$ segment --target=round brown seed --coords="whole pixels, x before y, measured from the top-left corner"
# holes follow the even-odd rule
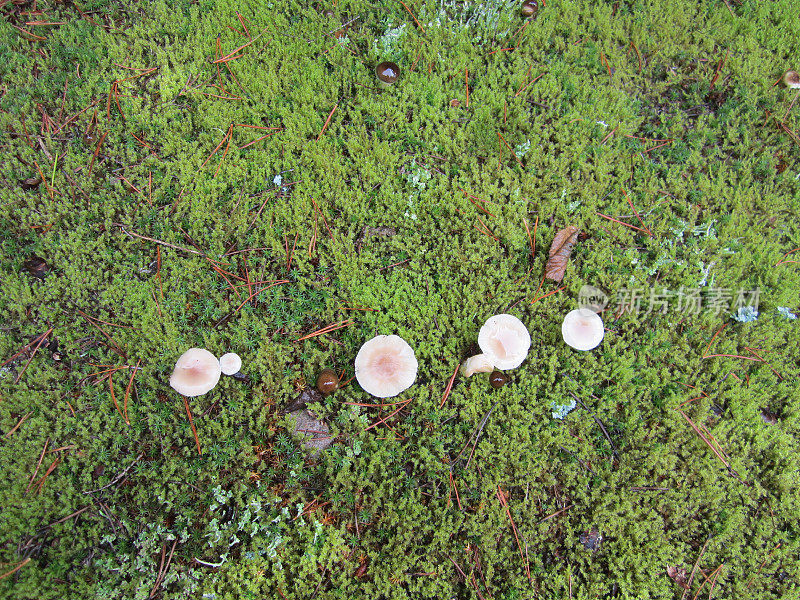
[[[500,371],[493,371],[489,377],[489,382],[492,387],[496,389],[501,387],[505,385],[508,381],[508,377]]]
[[[533,1],[529,1],[522,4],[521,13],[523,17],[529,17],[535,14],[538,10],[538,6],[537,2]]]
[[[381,82],[388,84],[392,84],[399,78],[399,68],[396,63],[389,61],[385,61],[376,66],[376,75]]]
[[[333,370],[329,369],[324,369],[319,375],[317,381],[317,388],[322,394],[327,396],[339,388],[339,378]]]

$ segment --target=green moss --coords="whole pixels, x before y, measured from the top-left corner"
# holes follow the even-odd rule
[[[798,109],[791,92],[774,84],[800,52],[793,2],[547,2],[522,33],[517,3],[407,2],[425,33],[399,3],[337,2],[330,18],[309,3],[201,2],[38,4],[53,25],[33,25],[12,2],[0,27],[0,173],[0,256],[2,260],[0,355],[4,361],[51,328],[59,347],[28,351],[0,367],[0,427],[6,435],[0,448],[1,575],[28,557],[30,561],[0,583],[0,596],[11,598],[147,598],[154,588],[165,598],[468,598],[567,598],[634,598],[673,599],[684,592],[666,574],[668,566],[690,571],[707,541],[699,566],[707,576],[722,563],[715,597],[792,598],[798,594],[798,327],[776,308],[797,312],[800,275],[788,252],[800,245],[798,147],[794,139]],[[390,425],[367,428],[389,412],[350,405],[370,401],[354,381],[312,408],[329,423],[337,442],[317,459],[304,453],[278,413],[324,367],[353,376],[353,358],[366,338],[394,332],[409,341],[421,363],[417,383],[402,396],[412,402]],[[759,319],[739,324],[726,312],[605,315],[607,338],[593,353],[575,353],[561,341],[560,323],[584,284],[598,286],[614,299],[627,288],[760,290]],[[473,351],[479,328],[489,315],[509,311],[526,321],[534,341],[529,358],[503,389],[492,391],[484,377],[457,378],[443,408],[441,397],[455,366]],[[249,382],[224,378],[213,392],[189,401],[203,453],[199,456],[183,404],[167,384],[175,359],[191,345],[241,354]],[[563,284],[540,283],[552,236],[569,223],[589,234],[574,248]],[[377,90],[373,66],[386,58],[399,63],[402,77],[389,90]],[[112,367],[115,398],[121,406],[136,363],[128,400],[129,426],[115,408],[103,370]],[[308,333],[348,318],[353,323],[335,333],[299,341]],[[608,220],[601,213],[637,226],[626,193],[653,235]],[[49,265],[43,280],[33,277],[24,265],[35,254]],[[246,304],[250,281],[282,281]],[[725,466],[687,421],[718,442]],[[562,419],[553,419],[553,407],[582,402]],[[596,550],[585,547],[592,529],[603,536]],[[531,258],[525,219],[535,234],[536,254]],[[46,181],[23,190],[40,169]],[[47,39],[33,42],[12,23]]]

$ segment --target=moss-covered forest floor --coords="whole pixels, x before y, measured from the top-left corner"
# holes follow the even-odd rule
[[[800,506],[798,446],[800,431],[800,258],[800,93],[782,85],[784,71],[800,68],[797,3],[748,0],[549,0],[526,22],[517,2],[436,0],[311,2],[226,0],[130,2],[0,1],[0,598],[569,599],[800,598]],[[350,381],[358,347],[376,334],[398,334],[409,342],[421,364],[415,386],[381,404],[353,380],[325,400],[306,394],[322,368],[334,368]],[[458,364],[475,351],[478,330],[489,316],[504,311],[523,319],[533,339],[530,355],[503,389],[492,390],[484,373],[448,383]],[[224,377],[212,392],[189,400],[197,443],[182,399],[167,383],[178,355],[193,346],[242,355],[246,380]],[[605,341],[592,352],[576,352],[562,342],[561,322],[586,284],[608,293]],[[334,443],[317,457],[303,450],[283,412],[301,399],[329,424]],[[555,232],[571,224],[582,230],[561,284],[542,278]],[[402,72],[393,87],[379,88],[373,70],[381,60],[394,60]],[[736,306],[758,291],[758,317]],[[622,310],[621,297],[641,294],[641,306]]]

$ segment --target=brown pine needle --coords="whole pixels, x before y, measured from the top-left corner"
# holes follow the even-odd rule
[[[421,24],[417,19],[409,8],[403,1],[404,0],[399,0],[400,2],[411,16],[414,21],[419,27],[424,34],[425,32],[424,28]]]
[[[212,178],[216,178],[217,175],[226,156],[231,144],[232,140],[232,135],[233,125],[231,125],[227,133],[228,141],[222,156],[218,164],[218,166]]]
[[[619,220],[601,213],[597,212],[596,214],[611,221],[624,225],[628,227],[646,234],[651,235],[649,231],[640,228],[625,222]]]
[[[536,77],[528,83],[522,86],[515,95],[515,97],[517,97],[526,89],[531,85],[537,81],[547,73],[548,72],[544,72]]]
[[[111,373],[108,378],[110,394],[114,405],[119,414],[124,418],[122,411],[119,406],[115,396],[113,384],[113,373]]]
[[[248,147],[273,135],[274,135],[274,133],[270,133],[262,136],[238,148],[240,149],[240,150]]]
[[[745,349],[755,356],[767,365],[778,378],[782,380],[784,379],[782,375],[778,372],[762,357],[754,351],[755,349],[745,346]]]
[[[466,97],[466,107],[469,107],[469,95],[468,74],[468,69],[465,68],[465,77]]]
[[[60,458],[56,458],[51,464],[45,473],[38,481],[36,485],[37,489],[37,495],[41,492],[43,486],[46,479],[52,472],[56,467],[60,461]]]
[[[618,126],[611,131],[611,132],[606,135],[600,143],[600,145],[604,145],[606,141],[611,138],[618,129]]]
[[[78,313],[82,315],[87,321],[91,325],[100,331],[106,338],[109,342],[111,350],[112,349],[116,352],[125,360],[126,356],[124,352],[114,341],[112,337],[108,334],[101,328],[93,322],[89,316],[84,313],[80,309],[76,309]]]
[[[680,409],[676,409],[684,418],[687,421],[698,436],[712,451],[717,457],[726,467],[731,474],[736,477],[739,481],[743,481],[736,471],[732,468],[721,452],[707,439],[698,426]]]
[[[652,232],[650,230],[645,224],[642,219],[639,213],[634,206],[632,202],[623,188],[622,191],[629,205],[634,212],[635,215],[644,229],[649,233],[647,234],[652,236]]]
[[[14,434],[16,431],[32,413],[33,412],[29,412],[21,418],[15,426],[10,430],[3,436],[7,438]]]
[[[749,589],[753,581],[760,573],[768,559],[783,545],[779,543],[762,562],[758,570],[750,579],[747,584],[747,589]]]
[[[555,294],[565,289],[565,285],[553,291],[536,298],[532,300],[531,304],[534,304],[540,300]]]
[[[414,398],[411,398],[404,402],[403,402],[401,406],[391,413],[385,417],[379,418],[378,421],[366,427],[364,431],[367,431],[378,425],[382,423],[388,425],[387,420],[395,415],[406,407]]]
[[[49,442],[49,436],[45,443],[41,454],[34,472],[30,479],[28,486],[26,487],[25,494],[27,494],[36,476],[37,475],[47,449]]]
[[[501,134],[498,131],[498,136],[502,141],[509,149],[511,151],[512,155],[519,164],[524,167],[522,160],[518,157],[517,156],[515,151],[514,150]]]
[[[13,574],[27,564],[31,559],[30,557],[26,557],[22,562],[12,569],[4,574],[0,575],[0,580],[1,580]]]
[[[220,142],[214,149],[208,157],[203,163],[200,168],[202,171],[202,169],[219,149],[223,145],[230,135],[232,130],[232,126],[231,126],[223,138]]]
[[[26,370],[33,359],[36,353],[48,335],[53,331],[53,327],[50,327],[47,332],[40,337],[37,343],[32,352],[30,357],[23,368],[20,372],[15,379],[15,383],[17,383]]]
[[[728,324],[726,323],[720,327],[714,335],[709,343],[703,352],[703,357],[705,357],[707,353],[714,341],[721,331],[723,331]]]
[[[800,250],[800,246],[786,253],[774,266],[778,266],[781,264],[799,262],[797,261],[786,261],[785,259],[791,254]]]
[[[458,505],[460,510],[463,510],[463,508],[460,501],[460,498],[455,480],[452,475],[452,471],[449,471],[449,474],[450,482],[452,486],[455,491],[455,493],[457,500]]]
[[[297,341],[301,341],[322,335],[328,333],[335,331],[353,324],[353,320],[344,320],[327,326],[320,329],[312,333],[306,335],[298,339]]]
[[[239,312],[244,305],[252,299],[257,296],[264,291],[272,287],[291,282],[288,280],[280,280],[275,282],[270,285],[264,287],[257,291],[253,293],[235,309],[234,314]]]
[[[704,553],[707,545],[710,538],[706,540],[703,546],[691,572],[689,580],[680,600],[684,600],[687,593],[691,587],[692,582],[700,560]]]
[[[202,454],[198,436],[193,420],[188,402],[186,397],[182,396],[184,403],[186,411],[195,440],[197,449],[199,454]]]
[[[454,371],[447,385],[442,399],[440,403],[440,409],[443,407],[451,390],[460,365],[457,363]]]
[[[523,563],[524,573],[525,571],[530,583],[531,578],[528,564],[522,549],[516,525],[515,524],[510,512],[505,495],[500,486],[498,484],[497,491],[497,495],[510,521]]]
[[[246,43],[240,46],[228,54],[212,62],[214,64],[227,61],[237,59],[243,55],[236,55],[236,53],[252,44],[262,36],[266,32],[263,32],[256,37],[251,39]]]
[[[124,404],[123,408],[124,414],[124,418],[129,426],[130,422],[128,415],[128,401],[130,392],[136,373],[138,372],[141,361],[141,358],[137,363],[136,367],[133,370],[126,389],[124,400]]]
[[[338,103],[336,103],[336,104],[329,114],[327,118],[317,139],[318,142],[327,128],[334,113],[338,107]]]

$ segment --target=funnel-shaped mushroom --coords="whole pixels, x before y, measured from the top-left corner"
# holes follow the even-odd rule
[[[596,313],[589,309],[581,308],[567,313],[562,324],[562,335],[565,342],[570,346],[578,350],[585,351],[591,350],[599,345],[603,339],[604,335],[604,328],[602,319]]]
[[[358,382],[365,391],[374,396],[381,398],[394,397],[412,385],[416,378],[418,364],[412,348],[401,337],[394,335],[379,335],[364,343],[358,353],[355,360],[355,373]]]
[[[478,337],[478,343],[484,354],[488,355],[496,368],[502,370],[513,369],[519,367],[527,356],[531,343],[530,335],[525,325],[515,316],[508,314],[499,314],[489,318],[480,330]]]
[[[237,373],[241,370],[242,362],[241,357],[235,353],[229,352],[220,357],[219,361],[222,373],[226,375],[233,375]]]
[[[221,370],[219,361],[210,351],[200,348],[191,348],[181,355],[176,363],[174,370],[170,378],[170,384],[176,391],[185,396],[192,397],[202,395],[213,389],[220,379]]]

